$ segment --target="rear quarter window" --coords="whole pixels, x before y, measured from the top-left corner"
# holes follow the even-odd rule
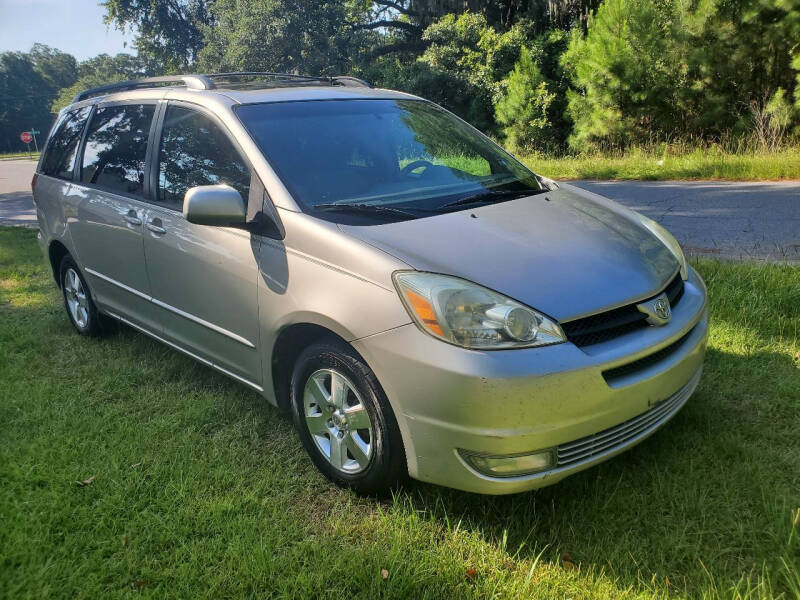
[[[64,179],[71,179],[83,130],[91,108],[87,106],[67,113],[56,129],[48,142],[42,162],[41,170],[43,174]]]

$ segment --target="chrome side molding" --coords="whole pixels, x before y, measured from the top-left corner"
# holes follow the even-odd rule
[[[131,327],[174,349],[183,353],[204,365],[213,368],[221,373],[242,383],[252,388],[261,393],[264,391],[263,387],[229,371],[222,367],[204,358],[197,355],[174,343],[169,341],[154,333],[146,328],[132,322],[112,312],[107,311],[106,314]]]
[[[86,272],[150,302],[175,314],[199,324],[209,329],[236,341],[248,347],[255,349],[255,345],[244,337],[187,312],[181,310],[131,287],[126,285],[111,278],[88,267],[83,267]]]

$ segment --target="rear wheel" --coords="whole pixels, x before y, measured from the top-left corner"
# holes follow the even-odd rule
[[[362,494],[386,494],[407,476],[405,457],[398,426],[384,393],[371,370],[351,348],[342,342],[333,339],[312,345],[301,354],[296,363],[290,390],[294,422],[303,444],[317,467],[332,481],[340,486],[349,487]]]
[[[88,285],[75,261],[70,255],[65,255],[60,263],[59,278],[66,311],[70,320],[75,328],[81,335],[90,336],[97,336],[102,334],[111,322],[108,318],[100,315],[92,299]]]

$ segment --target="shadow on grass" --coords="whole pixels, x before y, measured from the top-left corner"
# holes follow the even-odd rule
[[[711,350],[701,386],[683,410],[666,426],[636,448],[608,462],[575,475],[551,487],[528,493],[497,497],[475,495],[412,481],[389,503],[381,503],[390,517],[375,533],[388,539],[399,522],[408,522],[422,514],[425,523],[446,535],[458,529],[470,531],[492,546],[503,546],[513,558],[532,561],[544,550],[541,560],[556,564],[565,551],[584,569],[608,575],[619,589],[651,589],[658,592],[697,593],[711,586],[723,591],[743,586],[743,577],[769,575],[775,593],[785,590],[786,560],[791,564],[798,545],[787,546],[800,473],[795,435],[800,405],[800,372],[789,355],[764,351],[746,356]],[[288,473],[302,464],[303,476],[319,480],[318,492],[333,497],[316,499],[322,505],[351,501],[342,492],[332,491],[306,462],[289,422],[258,395],[166,348],[166,355],[177,357],[164,373],[177,387],[229,392],[205,419],[209,434],[248,413],[257,413],[261,437],[290,436],[298,446],[283,466]],[[144,359],[161,350],[158,343],[125,328],[118,335]],[[372,516],[371,501],[363,500],[351,518],[366,524]]]
[[[791,530],[791,512],[797,502],[797,483],[800,479],[796,434],[800,404],[800,373],[788,355],[767,352],[744,356],[710,350],[702,385],[681,412],[661,430],[640,445],[617,458],[538,491],[502,497],[479,496],[416,483],[399,498],[415,511],[423,511],[444,528],[457,526],[478,532],[488,543],[504,543],[510,553],[532,560],[547,546],[544,556],[554,562],[566,551],[579,565],[611,573],[621,588],[639,588],[643,582],[657,589],[690,592],[708,584],[710,576],[721,591],[741,585],[743,574],[760,575],[764,566],[772,573],[785,573],[781,559],[795,561],[800,545],[785,546]],[[729,378],[723,394],[717,390],[718,372]],[[775,592],[784,589],[783,576],[776,577]]]

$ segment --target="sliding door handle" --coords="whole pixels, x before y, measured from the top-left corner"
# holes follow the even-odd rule
[[[147,222],[147,228],[152,232],[158,234],[165,234],[167,230],[162,226],[162,222],[160,218],[156,217],[151,219]]]
[[[142,220],[134,209],[130,209],[130,210],[122,214],[123,220],[132,225],[140,226],[142,224]]]

